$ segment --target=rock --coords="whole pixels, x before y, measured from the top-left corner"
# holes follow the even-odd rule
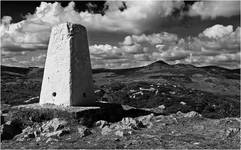
[[[123,137],[124,136],[124,132],[119,130],[115,132],[115,135]]]
[[[35,97],[33,97],[23,102],[26,103],[35,103],[39,101],[39,96]]]
[[[56,131],[60,129],[62,129],[67,125],[67,121],[59,119],[60,118],[55,118],[51,120],[42,125],[43,132],[47,132]]]
[[[38,136],[36,139],[36,142],[40,142],[41,140],[40,136],[39,138]]]
[[[101,133],[102,135],[106,135],[113,131],[113,129],[112,129],[108,126],[104,126],[106,127],[102,128]]]
[[[177,94],[176,93],[175,91],[170,91],[169,93],[173,95]]]
[[[164,126],[174,124],[178,124],[177,119],[172,115],[166,116],[162,115],[157,116],[155,118],[155,122],[160,122],[158,123]]]
[[[151,108],[150,110],[151,112],[159,114],[164,113],[166,107],[164,106],[166,105],[161,105],[155,108]]]
[[[182,101],[179,103],[182,105],[186,105],[186,103]]]
[[[145,127],[151,128],[153,125],[151,121],[153,119],[154,115],[152,112],[151,114],[144,116],[138,117],[137,119],[140,123],[141,121],[141,124]]]
[[[122,119],[117,126],[117,128],[126,129],[138,129],[138,128],[143,126],[141,122],[130,117],[126,117]]]
[[[104,120],[100,120],[96,122],[96,126],[99,126],[97,127],[102,128],[110,124],[106,121]]]
[[[167,108],[164,106],[166,105],[161,105],[159,106],[158,107],[158,108],[163,109]]]
[[[55,142],[59,141],[57,140],[59,139],[49,138],[46,140],[46,143]]]
[[[30,138],[35,138],[34,129],[31,127],[29,126],[23,130],[22,133],[22,135],[23,133],[25,137]]]
[[[123,136],[127,136],[133,134],[133,132],[134,131],[125,129],[123,130],[117,130],[115,133],[115,135],[123,137]]]
[[[80,137],[84,137],[90,135],[92,133],[88,128],[84,126],[80,126],[79,128],[78,126],[78,132],[80,136]]]
[[[16,135],[20,133],[21,133],[21,125],[16,121],[9,121],[5,123],[6,124],[1,125],[1,130],[0,128],[1,136],[1,140],[9,140],[11,139]]]
[[[179,111],[174,115],[179,118],[180,118],[184,117],[185,113],[183,113],[180,111]]]
[[[94,92],[96,96],[100,97],[104,97],[103,96],[105,93],[106,92],[102,89],[98,89],[100,90],[95,90]]]
[[[197,117],[201,117],[202,115],[194,111],[190,111],[192,112],[189,112],[185,114],[184,113],[184,117],[189,118]]]
[[[64,135],[69,133],[70,131],[70,129],[69,128],[65,128],[57,131],[54,131],[49,133],[41,134],[47,137],[51,137],[55,136],[60,137]]]
[[[227,138],[231,138],[238,134],[240,131],[240,128],[237,128],[229,127],[227,128],[225,133]],[[239,135],[240,135],[241,134],[239,134]]]

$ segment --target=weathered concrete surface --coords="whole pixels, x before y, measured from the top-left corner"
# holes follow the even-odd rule
[[[119,121],[124,117],[129,116],[136,117],[134,116],[146,115],[152,113],[143,110],[126,108],[119,104],[103,103],[98,103],[94,106],[90,107],[72,106],[68,106],[49,104],[45,104],[41,105],[38,103],[34,103],[36,104],[32,104],[13,106],[10,111],[9,109],[9,114],[7,120],[13,120],[21,118],[21,122],[25,122],[31,126],[31,122],[41,122],[55,118],[65,118],[65,119],[74,121],[78,120],[79,123],[83,125],[89,126],[93,126],[97,121],[101,120],[105,120],[110,122],[114,122]]]
[[[98,106],[89,107],[73,106],[75,107],[71,106],[66,106],[68,107],[64,106],[51,104],[45,104],[41,105],[37,103],[33,103],[35,104],[32,104],[22,105],[12,107],[15,108],[22,109],[20,108],[31,109],[37,110],[44,109],[55,110],[68,112],[71,113],[80,112],[88,110],[97,110],[101,108]]]
[[[92,117],[97,115],[98,114],[103,114],[110,111],[109,109],[103,111],[103,109],[99,106],[88,107],[84,106],[85,107],[79,106],[69,106],[50,104],[44,104],[40,105],[39,103],[36,103],[32,104],[20,105],[12,107],[10,111],[10,117],[18,118],[22,118],[22,120],[30,120],[27,118],[32,118],[32,120],[36,120],[40,121],[47,120],[54,118],[65,118],[69,119],[86,118],[92,118]]]
[[[68,23],[64,23],[53,27],[50,38],[45,66],[44,74],[40,97],[40,104],[50,103],[52,104],[70,106],[76,106],[89,105],[94,104],[95,100],[93,88],[93,83],[91,67],[86,28],[80,25]]]

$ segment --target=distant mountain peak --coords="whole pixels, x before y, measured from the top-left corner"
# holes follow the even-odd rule
[[[161,65],[161,64],[164,65],[170,65],[162,60],[158,60],[158,61],[151,63],[150,65],[158,64]]]

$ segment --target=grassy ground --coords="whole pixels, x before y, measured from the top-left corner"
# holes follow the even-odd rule
[[[30,139],[26,141],[18,142],[14,140],[3,140],[1,147],[4,149],[28,148],[32,149],[45,148],[72,148],[134,148],[138,149],[143,148],[172,148],[177,149],[181,148],[200,149],[239,149],[240,133],[240,121],[234,118],[240,118],[240,79],[240,75],[238,71],[233,71],[213,67],[209,68],[193,68],[193,66],[171,66],[165,65],[160,67],[158,63],[145,67],[136,69],[116,70],[95,70],[93,75],[97,99],[99,101],[106,101],[112,103],[127,105],[141,109],[137,111],[121,111],[111,112],[107,111],[103,116],[98,112],[87,112],[93,116],[86,115],[76,119],[63,112],[39,111],[13,110],[10,108],[17,105],[38,102],[38,97],[30,101],[25,101],[31,98],[39,96],[41,88],[42,74],[42,70],[34,68],[29,71],[28,69],[12,69],[4,68],[5,70],[1,72],[1,112],[10,114],[10,120],[19,120],[22,129],[29,125],[31,126],[35,123],[41,123],[56,117],[68,119],[71,130],[70,134],[60,137],[54,142],[46,143],[46,140],[36,142],[36,139]],[[153,128],[144,128],[134,131],[132,135],[128,136],[120,137],[113,134],[102,136],[100,129],[90,125],[101,119],[114,123],[119,121],[124,117],[135,117],[148,114],[152,112],[143,111],[143,109],[154,112],[159,105],[164,105],[165,109],[155,115],[157,116],[162,115],[166,116],[177,113],[178,111],[185,112],[195,111],[203,115],[203,119],[181,119],[174,123],[168,123],[169,119],[159,122],[153,122]],[[82,139],[75,130],[84,121],[86,126],[91,129],[92,134]],[[7,121],[1,117],[1,124]],[[152,89],[153,90],[144,90],[142,89]]]

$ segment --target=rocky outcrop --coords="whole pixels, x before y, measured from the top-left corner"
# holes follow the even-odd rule
[[[84,137],[89,135],[93,132],[89,131],[91,130],[84,126],[80,126],[76,129],[78,129],[78,132],[80,137]]]
[[[43,133],[44,132],[56,131],[63,128],[67,125],[67,121],[59,119],[60,118],[55,118],[43,124],[41,127],[43,129]]]

